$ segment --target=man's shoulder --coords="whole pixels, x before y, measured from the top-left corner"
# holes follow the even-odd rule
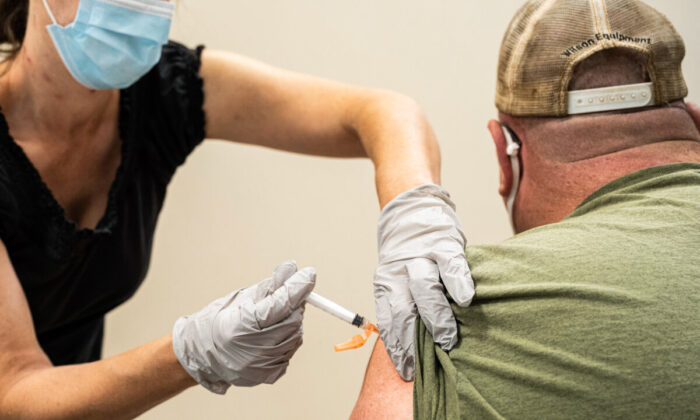
[[[690,257],[692,253],[700,256],[700,242],[696,240],[700,232],[700,164],[682,163],[645,169],[614,181],[597,191],[585,200],[570,216],[559,222],[538,227],[512,237],[498,244],[466,247],[466,255],[474,272],[496,272],[502,277],[513,270],[522,275],[532,270],[540,274],[544,271],[570,269],[577,272],[589,268],[588,263],[602,268],[609,264],[617,268],[636,264],[638,260],[648,260],[658,262],[661,255],[668,255],[670,250],[676,250],[674,255]]]
[[[532,229],[496,244],[468,246],[465,250],[467,259],[477,285],[482,284],[542,281],[549,279],[561,279],[563,272],[580,271],[582,265],[600,263],[603,256],[599,251],[602,245],[595,230],[580,224],[569,221],[564,221]]]

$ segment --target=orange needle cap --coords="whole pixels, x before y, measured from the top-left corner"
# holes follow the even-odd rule
[[[362,347],[366,342],[369,338],[373,332],[379,333],[377,327],[373,324],[369,324],[368,328],[361,334],[358,334],[354,336],[349,340],[343,343],[338,344],[334,346],[334,351],[338,352],[355,349]]]

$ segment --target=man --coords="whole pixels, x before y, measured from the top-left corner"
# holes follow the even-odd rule
[[[477,291],[470,308],[452,305],[459,327],[460,342],[448,354],[435,345],[421,322],[416,330],[416,384],[401,382],[379,343],[372,357],[353,418],[410,418],[413,411],[416,419],[497,418],[648,418],[696,418],[700,416],[700,200],[700,108],[682,101],[688,92],[680,69],[685,50],[678,33],[663,15],[638,0],[530,0],[518,11],[505,36],[501,50],[496,101],[500,121],[490,121],[488,127],[496,147],[501,174],[500,189],[518,235],[498,245],[466,247]]]

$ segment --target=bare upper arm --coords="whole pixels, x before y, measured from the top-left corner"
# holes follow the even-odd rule
[[[406,382],[401,379],[394,367],[381,340],[378,339],[369,361],[361,391],[351,416],[352,420],[379,419],[413,419],[413,382]]]
[[[253,144],[302,153],[330,156],[365,156],[364,149],[345,124],[348,111],[371,95],[373,91],[279,69],[232,53],[204,49],[202,56],[201,74],[204,81],[204,109],[207,116],[206,137]]]
[[[4,244],[0,240],[0,402],[6,390],[19,379],[26,369],[36,366],[42,367],[51,366],[51,363],[40,347],[35,333],[31,315],[27,301]]]

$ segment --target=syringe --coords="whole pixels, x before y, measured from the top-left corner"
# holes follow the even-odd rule
[[[313,292],[307,297],[306,302],[332,315],[357,327],[366,330],[361,334],[356,335],[346,342],[338,344],[334,346],[335,351],[339,352],[358,348],[363,346],[369,338],[373,332],[379,334],[377,327],[362,316],[349,310],[338,304]]]
[[[313,291],[307,298],[306,302],[328,313],[361,329],[370,329],[372,324],[364,317],[347,309],[340,305],[328,299],[323,297]]]

